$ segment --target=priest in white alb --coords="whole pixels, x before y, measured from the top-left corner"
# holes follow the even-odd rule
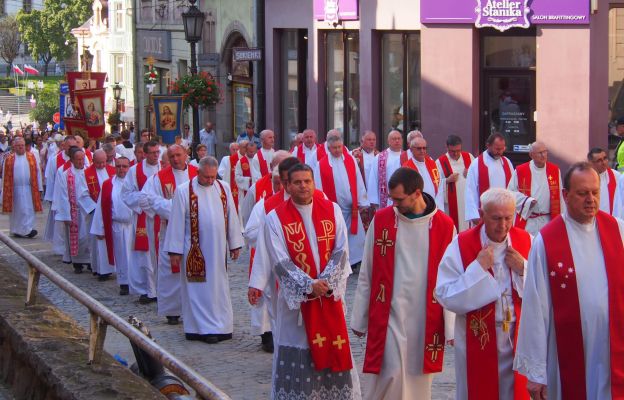
[[[592,148],[587,155],[587,159],[592,165],[600,177],[600,210],[613,215],[615,209],[621,207],[621,204],[616,205],[616,194],[618,191],[618,181],[621,174],[617,171],[610,168],[608,156],[606,151],[600,148]]]
[[[622,265],[624,222],[599,209],[601,193],[599,176],[588,162],[573,164],[564,178],[564,199],[568,210],[544,227],[534,241],[529,260],[523,298],[523,307],[514,368],[528,378],[528,389],[533,399],[539,400],[596,399],[604,400],[624,398],[624,336],[621,331],[624,324],[624,273]]]
[[[427,153],[427,141],[422,137],[415,137],[409,142],[410,152],[412,156],[403,166],[418,171],[423,180],[424,184],[423,192],[429,194],[435,201],[438,208],[442,209],[444,205],[444,191],[445,187],[441,184],[440,173],[435,162]]]
[[[529,145],[530,162],[519,165],[513,173],[508,188],[516,197],[516,208],[517,214],[514,226],[527,230],[530,234],[535,235],[552,219],[565,211],[565,203],[563,203],[561,177],[559,167],[552,163],[548,162],[548,151],[544,143],[536,142]]]
[[[472,222],[473,226],[479,223],[480,197],[484,192],[491,188],[507,188],[513,172],[513,166],[510,160],[504,156],[506,145],[504,136],[499,133],[493,133],[486,139],[486,150],[470,165],[466,179],[465,206],[465,220]]]
[[[520,321],[526,264],[531,245],[531,236],[526,231],[512,226],[515,218],[515,196],[510,191],[500,188],[492,188],[483,193],[480,198],[482,223],[458,235],[447,248],[438,270],[435,298],[446,309],[456,313],[455,330],[455,359],[456,399],[487,399],[528,400],[525,377],[514,373],[512,367],[518,326]]]
[[[43,189],[40,166],[35,156],[31,153],[26,151],[25,140],[21,137],[15,137],[12,143],[12,152],[4,160],[2,174],[2,212],[9,214],[10,233],[16,237],[25,237],[32,238],[37,235],[35,213],[42,212],[42,206],[40,193]]]
[[[270,166],[275,152],[273,148],[275,137],[273,130],[264,129],[266,130],[261,131],[260,136],[262,145],[257,152],[251,161],[251,182],[252,184],[256,182],[261,178],[267,175],[270,175],[271,170]]]
[[[256,153],[256,146],[254,142],[250,142],[246,140],[242,140],[238,143],[239,147],[239,154],[237,162],[235,165],[235,181],[239,190],[239,206],[252,184],[251,179],[251,161]]]
[[[466,177],[470,166],[474,158],[470,153],[462,150],[462,141],[460,137],[455,135],[449,135],[446,142],[447,152],[439,157],[436,162],[441,176],[441,181],[440,185],[444,186],[444,212],[451,217],[459,233],[469,228],[469,224],[465,218],[465,203]]]
[[[339,136],[330,136],[326,142],[329,152],[314,166],[315,185],[318,189],[324,192],[328,199],[339,205],[348,230],[349,258],[351,265],[361,263],[365,237],[365,232],[359,212],[369,207],[365,185],[355,159],[352,155],[344,152],[343,138]]]
[[[236,167],[240,158],[241,158],[243,153],[240,152],[240,145],[236,141],[229,144],[229,155],[224,156],[221,160],[218,170],[218,176],[225,182],[229,184],[237,212],[239,211],[239,205],[244,197],[236,182]],[[244,143],[243,151],[246,151],[246,142]]]
[[[408,159],[408,155],[406,151],[402,150],[403,140],[401,133],[393,129],[388,135],[387,139],[389,147],[377,155],[375,162],[372,163],[366,185],[369,203],[379,208],[383,208],[389,205],[388,192],[388,182],[393,173],[405,163]]]
[[[437,209],[434,199],[423,191],[423,179],[417,171],[407,168],[400,168],[391,176],[389,184],[390,198],[394,206],[378,210],[369,228],[351,316],[351,328],[357,336],[367,335],[363,372],[367,374],[363,394],[365,399],[376,400],[388,399],[405,400],[430,399],[433,374],[442,371],[445,343],[452,338],[453,316],[434,301],[433,294],[439,263],[455,232],[452,220]]]
[[[103,182],[91,226],[90,233],[96,236],[97,242],[100,274],[109,274],[116,272],[118,283],[120,287],[120,295],[129,295],[129,281],[128,274],[133,250],[132,246],[134,237],[133,212],[122,200],[122,190],[130,165],[130,160],[124,156],[115,159],[115,175]]]
[[[299,159],[299,161],[308,165],[314,169],[317,164],[326,154],[326,150],[324,144],[318,144],[318,140],[317,133],[312,129],[308,128],[303,131],[302,136],[302,142],[293,148],[292,154]]]
[[[233,330],[233,316],[226,258],[229,253],[232,260],[237,260],[243,243],[243,239],[237,213],[229,187],[225,182],[217,179],[218,162],[214,157],[208,156],[199,161],[197,177],[177,187],[172,204],[164,247],[164,251],[168,253],[172,264],[181,265],[176,277],[180,280],[184,332],[187,340],[198,340],[210,343],[231,339]]]

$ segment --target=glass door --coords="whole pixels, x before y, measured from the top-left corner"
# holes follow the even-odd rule
[[[232,100],[233,104],[232,108],[233,112],[234,140],[242,133],[245,132],[245,124],[250,121],[253,121],[253,100],[252,85],[241,83],[233,83],[233,93]]]

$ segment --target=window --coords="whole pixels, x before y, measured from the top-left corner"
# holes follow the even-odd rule
[[[621,45],[624,43],[624,8],[611,8],[609,11],[609,77],[608,81],[609,99],[609,148],[615,148],[620,141],[617,135],[616,120],[624,116],[624,46]]]
[[[113,58],[113,81],[116,82],[120,82],[120,83],[125,81],[124,76],[124,72],[125,68],[124,67],[125,59],[124,55],[114,55]]]
[[[298,132],[302,132],[306,128],[307,102],[307,94],[306,90],[307,80],[307,30],[285,30],[281,32],[280,53],[280,66],[279,77],[280,81],[281,101],[279,102],[281,109],[281,119],[282,147],[287,148]]]
[[[336,129],[343,133],[345,145],[352,147],[359,145],[359,37],[358,32],[342,31],[325,32],[325,57],[326,96],[325,100],[326,110],[326,130]]]
[[[116,2],[114,6],[115,14],[115,29],[118,31],[124,31],[125,29],[125,13],[124,6],[122,2]]]
[[[420,78],[420,33],[382,33],[381,38],[381,109],[381,125],[380,136],[385,143],[387,135],[391,130],[397,130],[403,133],[405,137],[410,130],[420,129],[420,111],[421,107],[420,98],[421,83]]]

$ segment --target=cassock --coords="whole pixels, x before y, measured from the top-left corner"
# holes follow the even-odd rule
[[[64,224],[65,252],[69,262],[76,264],[90,264],[90,235],[88,230],[87,217],[95,208],[96,204],[89,195],[85,180],[84,169],[76,169],[72,164],[67,170],[59,169],[55,184],[55,198],[53,205],[56,210],[55,220]],[[64,222],[70,222],[69,226]]]
[[[392,174],[408,160],[408,156],[406,151],[395,152],[388,149],[378,154],[370,169],[370,173],[367,180],[367,193],[369,202],[381,208],[385,207],[389,204],[388,197],[388,183]]]
[[[105,274],[117,271],[117,281],[119,285],[129,285],[128,275],[130,263],[132,259],[132,246],[134,239],[133,211],[122,201],[122,189],[125,180],[114,176],[103,183],[90,231],[91,235],[105,236],[104,240],[97,240],[99,273]],[[102,207],[108,206],[108,211]]]
[[[462,152],[462,156],[460,156],[458,160],[454,160],[448,152],[436,160],[441,177],[441,181],[440,185],[444,187],[444,212],[451,217],[456,225],[458,233],[468,229],[469,225],[465,217],[465,202],[466,180],[465,175],[474,158],[469,152]],[[454,173],[458,173],[458,179],[453,183],[448,183],[447,178]]]
[[[497,160],[492,157],[486,150],[470,165],[466,179],[465,206],[465,220],[468,221],[475,219],[479,219],[480,195],[490,188],[507,188],[513,171],[513,166],[510,160],[503,156]],[[485,175],[480,172],[487,172],[487,180]]]
[[[433,374],[442,370],[445,339],[452,339],[453,315],[432,301],[438,264],[455,231],[453,224],[449,217],[438,211],[432,198],[425,194],[427,207],[422,216],[411,217],[400,214],[394,207],[388,207],[378,211],[368,230],[351,319],[351,329],[368,334],[363,372],[368,373],[363,393],[365,399],[386,399],[407,400],[430,399]],[[384,276],[384,272],[393,269],[392,278]]]
[[[333,290],[332,296],[322,299],[324,308],[321,312],[336,311],[339,315],[323,326],[339,326],[345,308],[343,303],[345,298],[347,278],[352,271],[348,262],[347,230],[339,206],[325,200],[315,200],[310,205],[295,205],[291,199],[268,214],[263,237],[258,240],[271,245],[262,245],[266,250],[269,268],[258,269],[250,283],[250,287],[263,288],[272,283],[272,276],[276,276],[279,282],[279,288],[276,303],[275,327],[273,337],[276,349],[273,359],[272,398],[320,399],[325,398],[360,399],[359,380],[355,367],[338,373],[329,368],[319,370],[315,369],[323,364],[313,364],[313,356],[305,326],[314,327],[302,321],[301,308],[320,306],[306,303],[320,302],[320,299],[312,300],[307,299],[313,279],[294,263],[284,231],[282,222],[278,213],[290,210],[301,219],[301,223],[295,223],[298,235],[304,231],[307,238],[305,249],[311,256],[308,263],[314,263],[309,271],[320,279],[327,279]],[[333,210],[333,218],[324,224],[334,225],[334,234],[328,241],[333,243],[333,248],[327,255],[325,268],[320,272],[319,246],[327,247],[325,239],[319,242],[315,225],[321,224],[325,219],[314,221],[312,217],[314,202],[322,202],[324,210]],[[345,337],[328,338],[329,334],[318,334],[314,351],[336,352],[336,356],[348,356],[352,360]],[[342,332],[346,336],[346,323]],[[320,348],[319,343],[325,346]]]
[[[209,186],[201,186],[196,178],[177,187],[171,209],[163,251],[170,253],[183,254],[180,270],[175,276],[180,281],[184,332],[198,334],[230,334],[233,330],[233,313],[230,294],[226,260],[229,250],[241,248],[243,244],[240,226],[229,185],[221,180]],[[201,263],[197,271],[189,260],[189,253],[195,239],[203,256],[195,259]],[[189,184],[192,184],[192,191],[196,197],[196,211],[191,208]],[[198,224],[194,229],[191,220],[192,213],[198,213],[195,220]]]
[[[314,168],[315,187],[324,192],[328,198],[338,204],[342,212],[343,217],[348,229],[349,262],[353,265],[361,262],[365,238],[365,231],[358,209],[370,206],[365,185],[356,161],[353,156],[343,154],[337,158],[328,153]]]
[[[254,183],[264,176],[271,173],[271,169],[270,166],[274,156],[275,151],[272,149],[268,149],[260,148],[254,157],[251,161],[251,182]]]
[[[96,169],[94,165],[84,169],[86,185],[89,195],[93,201],[97,203],[103,183],[115,174],[115,168],[107,165],[105,168],[97,169]],[[93,272],[99,274],[106,274],[110,272],[101,272],[104,271],[108,271],[111,269],[105,264],[101,264],[100,261],[105,260],[99,253],[101,248],[106,249],[99,244],[95,234],[90,234],[90,242],[91,264]],[[87,228],[90,233],[93,223],[93,214],[89,214],[87,217]]]
[[[36,227],[35,212],[41,212],[42,208],[40,194],[43,188],[40,169],[38,161],[32,154],[28,153],[21,155],[11,153],[4,159],[2,178],[2,211],[5,213],[10,213],[10,233],[21,235],[27,235]]]
[[[561,175],[558,167],[550,163],[542,168],[538,168],[533,161],[517,166],[508,185],[509,190],[513,192],[516,198],[516,210],[517,214],[515,226],[522,228],[533,235],[539,233],[540,229],[565,209],[565,203],[563,199]],[[530,207],[534,200],[538,202],[534,207]]]
[[[158,238],[157,234],[160,224],[155,225],[154,215],[145,214],[143,209],[149,207],[146,194],[141,191],[148,179],[160,170],[160,163],[153,165],[148,164],[146,159],[139,164],[135,165],[130,168],[124,180],[121,197],[124,202],[134,213],[133,227],[134,233],[130,244],[132,251],[130,258],[129,279],[129,289],[132,294],[146,295],[151,298],[156,297],[156,268],[158,260],[157,245]]]
[[[196,175],[197,171],[195,167],[189,166],[184,170],[173,169],[171,166],[150,177],[141,191],[148,195],[149,207],[144,210],[151,217],[159,216],[161,222],[159,240],[157,287],[158,316],[180,316],[182,311],[179,274],[173,272],[178,266],[172,266],[168,252],[164,250],[164,244],[166,240],[166,230],[171,211],[173,197],[177,187]],[[164,179],[171,180],[165,183]]]
[[[424,184],[423,188],[423,192],[428,194],[435,200],[437,208],[442,209],[444,205],[443,201],[444,197],[444,191],[445,187],[441,185],[440,174],[437,165],[433,159],[428,157],[422,162],[418,161],[414,158],[411,159],[402,166],[413,169],[420,173]]]
[[[612,169],[608,168],[604,172],[600,174],[600,210],[610,214],[613,214],[616,207],[615,205],[615,195],[618,191],[618,180],[620,176],[620,173]],[[622,207],[619,204],[617,207]]]
[[[512,368],[513,360],[513,344],[520,301],[523,295],[524,279],[506,265],[504,260],[507,247],[511,246],[527,259],[531,238],[527,232],[513,227],[505,240],[500,243],[490,241],[486,235],[484,225],[480,224],[475,227],[461,233],[449,245],[439,266],[435,296],[437,300],[444,308],[456,313],[455,330],[455,353],[456,399],[498,398],[502,400],[513,400],[515,380]],[[486,272],[476,258],[480,250],[486,246],[493,248],[494,262],[492,269]],[[529,399],[525,381],[519,385]],[[498,373],[498,385],[492,383],[492,379],[495,383]],[[470,330],[466,329],[469,322]]]

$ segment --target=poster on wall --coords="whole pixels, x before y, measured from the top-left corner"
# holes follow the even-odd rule
[[[152,99],[155,118],[156,134],[162,138],[163,143],[167,144],[171,144],[175,143],[175,136],[181,135],[182,115],[182,96],[160,95],[153,95]]]
[[[106,124],[104,116],[105,93],[106,89],[95,89],[93,90],[77,90],[75,93],[76,101],[80,108],[82,118],[85,122],[85,126],[89,138],[100,139],[104,137],[105,133],[105,124]]]

